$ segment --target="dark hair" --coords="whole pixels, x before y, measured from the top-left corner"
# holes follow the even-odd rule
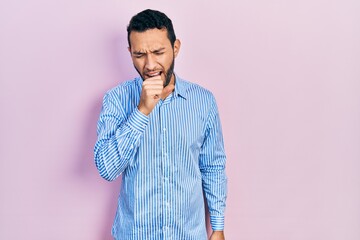
[[[156,29],[154,28],[161,29],[166,29],[168,38],[170,41],[173,48],[174,44],[174,43],[176,39],[175,33],[173,28],[172,21],[163,13],[159,11],[155,10],[148,9],[139,13],[132,17],[127,28],[128,36],[128,43],[131,48],[130,41],[130,34],[132,31],[139,32],[143,32],[150,29]]]

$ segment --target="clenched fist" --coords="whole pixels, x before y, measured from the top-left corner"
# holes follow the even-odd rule
[[[149,115],[159,101],[160,99],[164,99],[173,91],[175,87],[173,83],[171,83],[167,86],[164,89],[163,84],[164,84],[162,79],[160,75],[156,75],[156,76],[148,78],[144,81],[143,80],[142,90],[138,107],[139,111],[146,115]]]

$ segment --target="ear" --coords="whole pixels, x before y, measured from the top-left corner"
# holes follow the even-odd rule
[[[131,47],[129,45],[128,50],[131,56]]]
[[[174,43],[174,57],[178,57],[177,56],[180,50],[181,44],[180,40],[178,39],[176,39]]]

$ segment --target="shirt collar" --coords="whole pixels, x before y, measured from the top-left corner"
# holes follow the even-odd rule
[[[174,73],[175,77],[175,82],[174,97],[180,96],[181,97],[185,99],[186,99],[186,82],[183,82],[185,81],[181,79],[178,75]]]

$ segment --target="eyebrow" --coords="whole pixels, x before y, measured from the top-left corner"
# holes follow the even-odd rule
[[[137,55],[144,54],[144,52],[138,51],[133,51],[132,53]]]
[[[157,53],[162,51],[165,50],[165,47],[164,47],[157,49],[149,52],[153,53]],[[145,52],[139,51],[133,51],[134,56],[135,55],[138,55],[145,54]]]

